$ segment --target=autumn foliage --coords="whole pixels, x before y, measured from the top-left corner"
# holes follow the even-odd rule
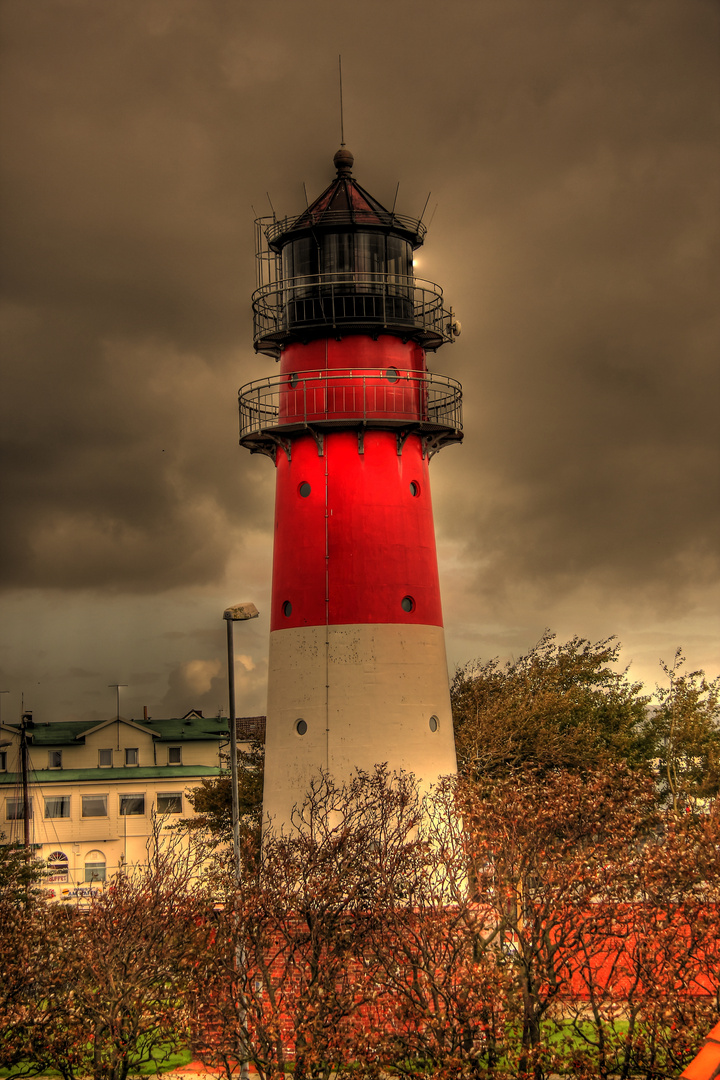
[[[0,1066],[13,1067],[13,1076],[31,1076],[52,1069],[68,1080],[91,1076],[99,1080],[123,1080],[137,1068],[185,1041],[188,1017],[186,999],[196,964],[208,940],[207,899],[195,883],[193,858],[177,844],[162,847],[155,836],[148,865],[132,873],[117,875],[108,889],[99,893],[82,909],[35,900],[19,905],[5,889],[0,897],[0,937],[2,942]]]
[[[341,787],[321,773],[297,809],[287,834],[267,833],[259,846],[259,756],[247,771],[242,881],[227,854],[227,784],[206,785],[196,799],[201,826],[162,842],[156,834],[147,867],[117,877],[82,911],[44,902],[21,856],[0,861],[0,1064],[26,1077],[54,1069],[67,1079],[122,1080],[179,1045],[231,1079],[251,1064],[266,1079],[327,1080],[345,1075],[366,1080],[540,1080],[560,1076],[583,1080],[667,1080],[680,1074],[717,1018],[720,1004],[720,814],[717,801],[718,683],[684,670],[682,654],[662,668],[667,680],[652,702],[617,667],[614,643],[574,640],[558,646],[548,634],[531,653],[501,668],[495,661],[460,670],[452,684],[461,772],[422,798],[414,778],[379,767]]]
[[[463,778],[421,801],[411,777],[360,774],[349,789],[339,789],[323,776],[300,809],[290,836],[268,838],[257,876],[228,891],[214,946],[207,951],[196,991],[194,1045],[202,1060],[231,1074],[238,1060],[251,1060],[262,1075],[328,1079],[332,1075],[456,1078],[545,1077],[559,1073],[581,1078],[644,1077],[649,1080],[675,1076],[691,1057],[715,1013],[720,985],[720,947],[716,916],[720,890],[720,832],[716,815],[675,818],[659,810],[652,780],[621,766],[584,773],[520,770],[485,785]]]
[[[233,1076],[247,1060],[265,1077],[328,1080],[333,1075],[473,1080],[564,1075],[580,1078],[640,1077],[651,1080],[675,1076],[690,1059],[716,1015],[720,982],[720,945],[716,912],[720,898],[720,828],[716,812],[676,816],[658,807],[653,781],[620,765],[584,772],[521,769],[485,783],[463,777],[422,800],[411,777],[390,775],[381,768],[341,789],[321,775],[296,814],[295,827],[288,836],[268,836],[255,869],[237,888],[219,861],[202,880],[183,851],[158,848],[147,870],[118,878],[82,913],[3,889],[0,1063],[28,1076],[53,1068],[69,1080],[82,1076],[121,1080],[170,1046],[187,1045],[208,1065]]]

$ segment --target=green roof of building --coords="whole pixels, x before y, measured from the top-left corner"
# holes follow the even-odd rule
[[[229,738],[229,720],[224,717],[211,717],[205,718],[193,712],[182,718],[131,720],[121,717],[120,721],[136,725],[146,730],[160,742],[179,742],[216,740]],[[28,731],[32,746],[57,746],[82,744],[86,733],[101,726],[104,721],[58,721],[60,722],[36,723]],[[4,725],[18,730],[17,725]],[[115,719],[111,717],[110,722],[115,723]]]
[[[190,765],[186,766],[167,765],[159,766],[112,768],[64,769],[32,771],[29,778],[30,787],[45,786],[51,784],[65,785],[81,781],[90,783],[99,784],[111,781],[125,780],[129,782],[151,779],[184,779],[188,782],[193,779],[219,775],[223,771],[217,766]],[[0,787],[17,787],[21,785],[21,775],[17,773],[0,773]]]

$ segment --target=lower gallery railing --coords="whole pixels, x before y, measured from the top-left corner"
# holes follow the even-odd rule
[[[241,439],[274,428],[320,424],[340,424],[344,421],[377,424],[417,423],[426,426],[462,431],[462,388],[459,382],[443,376],[391,369],[338,369],[298,373],[255,381],[241,388],[239,398]]]

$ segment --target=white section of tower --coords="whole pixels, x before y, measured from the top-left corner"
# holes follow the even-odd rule
[[[376,764],[387,763],[392,771],[403,770],[414,774],[425,791],[441,777],[457,771],[443,627],[422,625],[358,624],[345,626],[287,628],[270,633],[264,813],[266,826],[278,831],[288,829],[294,806],[301,803],[320,762],[337,784],[349,780],[357,769],[371,771]],[[302,735],[297,729],[299,720],[308,726]]]

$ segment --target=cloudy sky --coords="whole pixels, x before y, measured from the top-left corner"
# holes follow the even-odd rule
[[[22,699],[39,720],[109,717],[121,682],[123,715],[167,715],[226,707],[223,608],[254,599],[262,618],[237,628],[239,713],[264,712],[274,476],[271,462],[237,447],[237,388],[277,369],[252,350],[253,213],[296,213],[329,182],[340,137],[336,58],[342,53],[346,142],[355,155],[355,176],[379,199],[391,205],[399,181],[398,210],[419,217],[429,190],[432,224],[418,273],[440,284],[463,324],[462,338],[431,357],[432,369],[464,381],[466,439],[432,459],[433,491],[450,664],[520,653],[549,626],[562,638],[618,636],[633,676],[653,685],[661,658],[683,645],[691,665],[719,671],[718,223],[720,200],[720,7],[712,0],[279,0],[6,0],[2,4],[2,295],[0,688],[3,719],[17,719]]]

